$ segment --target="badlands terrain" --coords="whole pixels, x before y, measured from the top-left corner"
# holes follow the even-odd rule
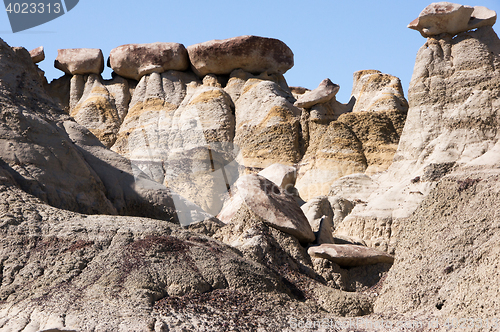
[[[344,104],[335,98],[340,87],[326,77],[314,90],[288,86],[283,74],[293,66],[293,52],[280,40],[246,35],[188,46],[176,43],[130,44],[113,48],[106,62],[99,49],[60,49],[54,65],[65,74],[49,83],[37,64],[46,58],[42,47],[30,51],[0,42],[0,331],[283,331],[306,330],[333,331],[452,331],[497,331],[500,325],[500,40],[493,29],[497,14],[489,9],[441,2],[428,5],[409,26],[423,36],[406,100],[399,78],[373,69],[354,72],[351,99]],[[101,78],[105,64],[113,69],[112,79]]]

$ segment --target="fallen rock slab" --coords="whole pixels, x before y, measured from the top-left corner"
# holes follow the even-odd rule
[[[38,63],[44,60],[45,58],[44,47],[42,46],[39,47],[34,49],[30,51],[29,52],[32,59],[33,63]]]
[[[76,49],[59,49],[57,57],[54,64],[55,68],[59,69],[68,74],[74,75],[79,74],[83,75],[86,74],[101,74],[104,69],[104,58],[101,49],[79,48]]]
[[[142,76],[155,72],[160,73],[171,70],[185,71],[189,66],[189,59],[184,45],[177,43],[163,43],[158,42],[146,44],[129,44],[120,46],[113,49],[110,53],[108,61],[108,66],[112,68],[115,73],[123,77],[133,79],[139,81]]]
[[[236,182],[232,190],[233,196],[224,206],[218,217],[223,222],[227,224],[232,222],[233,218],[244,204],[246,205],[252,213],[263,219],[266,223],[272,227],[294,236],[302,243],[311,243],[315,240],[315,236],[311,228],[307,219],[293,196],[283,191],[272,182],[264,177],[256,174],[251,174],[239,178]]]
[[[317,88],[311,91],[307,92],[300,96],[293,106],[304,108],[310,108],[315,105],[325,103],[331,100],[339,92],[340,86],[332,82],[327,78],[322,81]]]
[[[256,74],[266,72],[269,74],[277,73],[282,74],[294,66],[293,53],[289,47],[281,41],[277,39],[246,35],[222,40],[213,40],[189,46],[187,49],[193,70],[197,75],[201,77],[210,73],[218,75],[229,74],[236,69],[242,69],[245,71]]]
[[[311,247],[307,250],[310,256],[324,258],[336,263],[341,266],[358,266],[375,264],[380,263],[394,263],[394,256],[372,248],[357,245],[339,244],[322,244],[318,246]]]

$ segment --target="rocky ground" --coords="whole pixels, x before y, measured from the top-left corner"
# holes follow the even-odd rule
[[[417,55],[414,73],[406,101],[399,79],[372,69],[355,72],[351,101],[342,104],[334,97],[341,87],[326,78],[315,90],[288,86],[283,74],[293,66],[293,52],[278,39],[244,36],[192,45],[165,43],[123,45],[112,50],[107,64],[115,71],[111,80],[101,79],[105,58],[99,49],[60,50],[55,66],[66,74],[48,84],[36,63],[44,60],[43,47],[30,51],[0,42],[0,331],[398,331],[497,331],[500,312],[498,281],[499,270],[500,138],[500,40],[492,28],[497,14],[486,8],[437,3],[429,5],[410,26],[427,39]]]

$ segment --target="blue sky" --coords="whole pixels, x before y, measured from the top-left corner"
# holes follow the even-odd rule
[[[6,12],[0,13],[0,37],[12,46],[22,46],[30,50],[41,45],[45,47],[46,59],[38,65],[46,72],[48,80],[62,76],[62,72],[52,67],[59,48],[101,48],[106,59],[112,48],[128,43],[177,42],[186,46],[213,39],[223,39],[241,35],[256,35],[280,39],[291,48],[295,56],[295,66],[284,75],[290,86],[303,86],[313,90],[325,77],[342,86],[336,98],[343,103],[348,101],[352,86],[352,76],[355,71],[365,69],[375,69],[400,77],[406,95],[414,64],[416,53],[426,40],[419,33],[406,27],[431,1],[413,0],[409,1],[395,0],[353,0],[347,1],[325,0],[296,1],[270,0],[235,1],[151,0],[140,1],[120,0],[80,0],[77,6],[66,14],[50,22],[23,32],[12,33]],[[461,3],[471,6],[483,5],[500,13],[500,0],[482,0],[478,2],[465,1]],[[107,69],[103,74],[104,78],[110,78],[111,69]]]

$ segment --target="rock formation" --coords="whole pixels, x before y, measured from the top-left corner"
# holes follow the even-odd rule
[[[214,40],[189,46],[187,49],[192,66],[194,72],[202,77],[208,74],[227,75],[237,68],[251,73],[258,74],[265,72],[269,74],[283,74],[293,66],[293,52],[281,41],[276,39],[253,36],[241,36],[223,40]]]
[[[74,75],[81,74],[101,74],[104,69],[104,60],[102,52],[100,49],[93,49],[84,48],[80,49],[62,49],[58,50],[58,55],[55,61],[54,66],[59,69],[68,74]]]
[[[355,173],[365,173],[370,175],[384,171],[391,165],[403,127],[406,116],[407,106],[399,79],[393,76],[370,70],[355,72],[354,77],[354,82],[351,101],[348,105],[341,104],[334,98],[328,103],[314,106],[308,114],[308,121],[302,126],[307,128],[308,145],[300,164],[296,186],[301,196],[307,200],[316,196],[328,194],[329,189],[333,182],[343,176]]]
[[[420,13],[419,17],[410,23],[407,27],[419,31],[423,37],[430,37],[444,33],[452,35],[482,27],[494,25],[497,17],[496,12],[485,7],[479,6],[472,7],[446,2],[437,2],[428,6]]]
[[[161,73],[170,70],[176,70],[183,71],[187,69],[189,65],[188,55],[186,49],[182,44],[174,43],[153,43],[149,44],[133,44],[123,45],[113,49],[110,53],[108,61],[108,66],[112,68],[115,73],[125,78],[133,79],[139,81],[143,76],[154,72]]]
[[[11,331],[81,331],[288,330],[296,318],[324,319],[364,315],[372,319],[442,319],[448,317],[493,317],[500,312],[496,283],[498,252],[498,192],[500,138],[499,134],[500,40],[492,29],[497,14],[485,8],[439,3],[428,6],[410,26],[428,38],[418,53],[407,104],[398,78],[372,69],[355,72],[351,100],[344,105],[334,97],[340,87],[326,78],[315,91],[289,87],[283,75],[293,64],[293,53],[283,42],[269,38],[246,36],[185,46],[174,43],[132,44],[113,49],[108,62],[115,72],[109,81],[102,78],[103,57],[99,49],[60,50],[56,64],[67,74],[48,84],[36,64],[44,52],[13,48],[0,41],[0,314],[0,329]]]

